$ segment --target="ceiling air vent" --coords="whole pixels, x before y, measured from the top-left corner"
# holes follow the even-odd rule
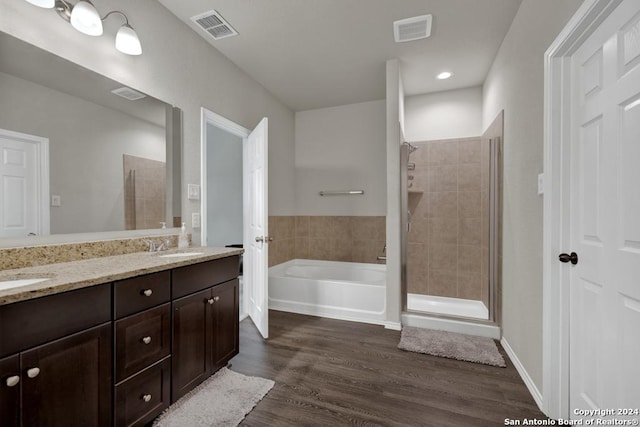
[[[430,36],[431,32],[432,14],[420,16],[394,21],[394,37],[396,42],[404,42],[422,39]]]
[[[146,97],[146,95],[128,87],[123,87],[110,91],[114,94],[124,98],[128,100],[133,101],[141,99]]]
[[[237,35],[238,33],[219,13],[213,10],[191,17],[191,20],[210,35],[216,40]]]

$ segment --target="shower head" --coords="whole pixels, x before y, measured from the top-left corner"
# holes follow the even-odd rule
[[[418,150],[418,147],[414,146],[411,144],[407,142],[402,143],[407,146],[409,150],[409,155]]]

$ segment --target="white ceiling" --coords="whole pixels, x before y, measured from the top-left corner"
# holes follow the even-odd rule
[[[522,0],[158,0],[167,8],[293,110],[297,111],[383,99],[385,95],[385,61],[399,57],[402,65],[405,93],[412,95],[481,85]],[[393,39],[393,21],[424,14],[434,15],[431,38],[397,44]],[[240,35],[215,41],[192,22],[189,17],[216,9]],[[447,81],[437,81],[434,76],[443,70],[451,70],[455,75]]]

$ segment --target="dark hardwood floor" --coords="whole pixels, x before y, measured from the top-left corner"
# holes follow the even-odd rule
[[[379,326],[270,311],[270,339],[262,340],[251,321],[245,319],[240,326],[240,353],[231,361],[233,371],[271,379],[277,383],[269,393],[243,421],[244,426],[328,426],[351,425],[436,426],[490,426],[505,425],[505,419],[545,419],[503,349],[499,346],[507,365],[507,369],[441,358],[397,350],[400,333]]]

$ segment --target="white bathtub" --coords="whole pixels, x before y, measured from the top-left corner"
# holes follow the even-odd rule
[[[377,324],[385,324],[386,278],[386,265],[329,261],[305,260],[296,259],[269,268],[269,309],[331,318]]]

